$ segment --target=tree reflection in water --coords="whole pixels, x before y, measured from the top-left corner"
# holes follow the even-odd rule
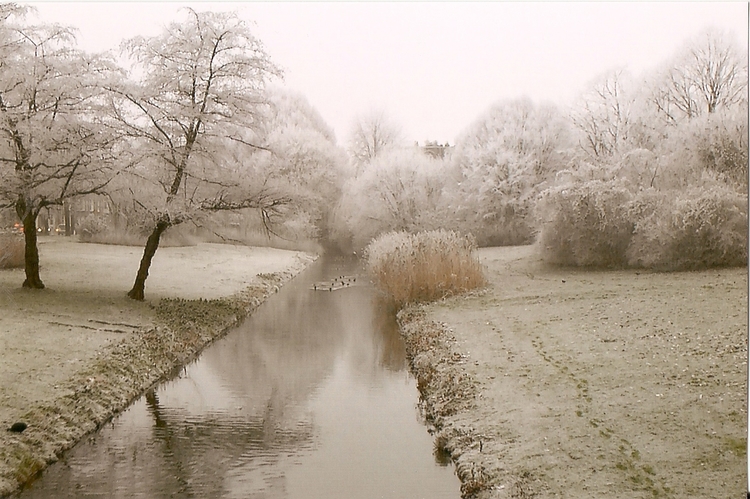
[[[196,362],[186,367],[178,378],[152,389],[108,427],[74,449],[48,471],[21,497],[255,497],[259,498],[376,497],[387,489],[389,497],[413,497],[415,493],[436,498],[457,498],[459,485],[451,470],[438,467],[432,457],[433,444],[425,428],[417,420],[417,388],[407,372],[404,349],[392,311],[381,304],[372,288],[359,286],[326,293],[309,290],[311,283],[358,270],[356,261],[319,261],[256,311],[241,327],[207,349]]]

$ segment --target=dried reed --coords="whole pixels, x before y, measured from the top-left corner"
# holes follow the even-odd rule
[[[439,230],[411,234],[404,232],[393,232],[382,235],[371,242],[365,250],[366,267],[376,286],[380,289],[400,308],[409,303],[432,301],[446,296],[463,292],[484,286],[486,281],[483,274],[482,267],[474,253],[476,246],[473,238],[460,235],[451,231]]]

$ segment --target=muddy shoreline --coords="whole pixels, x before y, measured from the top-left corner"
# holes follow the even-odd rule
[[[152,327],[134,332],[121,341],[110,344],[60,387],[60,395],[53,400],[35,406],[18,419],[29,426],[23,433],[0,432],[0,497],[10,496],[89,433],[94,432],[126,408],[152,386],[173,376],[185,365],[194,360],[206,346],[227,334],[269,297],[311,263],[311,259],[304,264],[284,271],[258,275],[256,282],[230,297],[209,300],[195,299],[164,298],[153,305],[156,318]]]

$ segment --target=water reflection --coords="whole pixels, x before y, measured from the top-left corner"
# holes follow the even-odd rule
[[[309,291],[310,283],[357,270],[355,262],[326,261],[317,263],[259,309],[241,328],[215,344],[175,379],[151,391],[105,429],[83,442],[47,471],[21,497],[139,497],[346,498],[403,497],[459,498],[459,485],[451,468],[437,465],[432,456],[432,440],[418,420],[416,384],[406,369],[404,349],[394,318],[377,301],[373,290],[363,285],[333,292]]]

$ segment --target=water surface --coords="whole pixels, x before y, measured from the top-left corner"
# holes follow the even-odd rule
[[[422,422],[417,408],[418,394],[415,381],[408,372],[403,345],[393,316],[377,303],[374,289],[359,282],[338,291],[312,291],[311,284],[337,276],[358,274],[357,262],[328,259],[319,261],[263,304],[242,326],[208,348],[196,362],[186,367],[177,378],[156,387],[96,434],[81,442],[20,495],[25,498],[122,497],[187,497],[285,499],[348,498],[459,499],[459,484],[452,465],[441,464],[433,455],[433,441]]]

